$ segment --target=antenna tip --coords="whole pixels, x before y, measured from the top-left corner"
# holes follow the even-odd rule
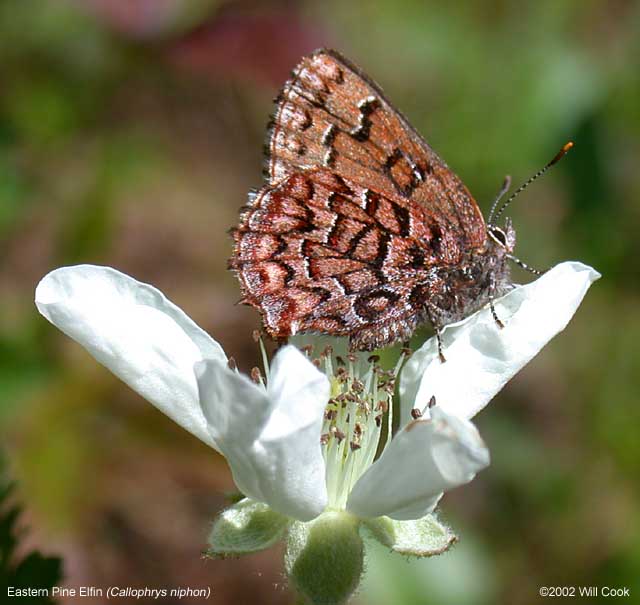
[[[574,145],[573,141],[568,141],[570,142],[567,142],[548,164],[549,167],[553,165],[559,161]]]

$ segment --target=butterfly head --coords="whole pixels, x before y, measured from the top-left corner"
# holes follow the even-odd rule
[[[487,233],[490,238],[499,248],[504,250],[507,254],[512,254],[515,248],[516,238],[515,230],[510,219],[507,217],[504,228],[491,224],[487,225]]]

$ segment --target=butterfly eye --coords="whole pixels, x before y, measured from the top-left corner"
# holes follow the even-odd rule
[[[488,230],[490,234],[496,242],[504,247],[508,246],[507,245],[507,238],[505,232],[501,229],[497,227],[492,227]]]

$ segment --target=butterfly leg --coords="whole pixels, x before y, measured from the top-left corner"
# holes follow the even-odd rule
[[[435,328],[437,341],[439,359],[440,359],[441,363],[445,363],[446,359],[443,353],[443,345],[441,335],[441,330],[439,327]]]
[[[427,316],[435,333],[437,341],[438,353],[441,362],[445,364],[446,359],[443,353],[443,345],[441,336],[442,326],[436,321],[432,312],[432,308],[427,304],[426,309]]]
[[[499,318],[496,312],[493,299],[491,299],[490,302],[490,308],[492,316],[495,322],[500,329],[505,328],[504,324]]]

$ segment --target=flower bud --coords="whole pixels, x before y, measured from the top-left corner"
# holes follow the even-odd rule
[[[359,520],[346,512],[330,511],[307,523],[295,522],[289,529],[285,559],[286,572],[293,586],[313,605],[336,605],[347,601],[359,585],[363,571],[364,553],[364,545],[359,533]]]

